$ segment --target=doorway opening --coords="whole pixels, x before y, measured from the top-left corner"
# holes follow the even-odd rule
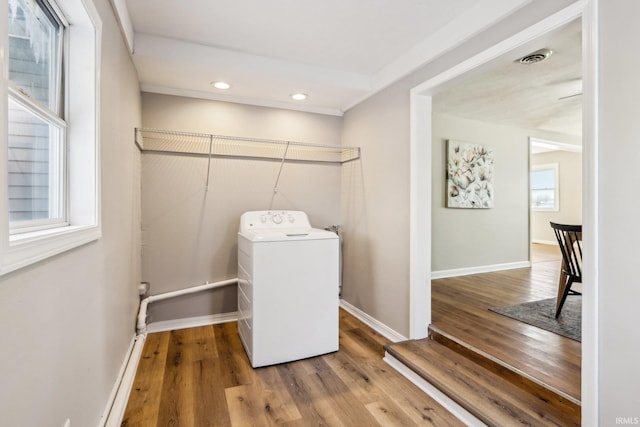
[[[414,88],[411,95],[411,219],[410,266],[411,294],[410,311],[410,338],[424,338],[432,321],[431,305],[432,241],[432,205],[433,201],[431,168],[423,165],[433,165],[433,129],[434,95],[472,75],[478,75],[490,68],[508,61],[503,55],[509,54],[510,59],[519,49],[528,48],[528,44],[583,16],[582,29],[587,41],[595,28],[590,13],[582,16],[586,4],[578,4],[546,19],[530,31],[525,31],[437,76]],[[586,295],[583,304],[583,335],[589,335],[588,344],[583,346],[583,356],[587,356],[582,368],[582,389],[588,392],[582,394],[583,420],[591,419],[590,405],[597,400],[592,390],[596,389],[595,364],[597,353],[597,337],[594,323],[591,319],[596,306],[595,296]],[[585,95],[581,98],[585,117],[593,117],[595,110],[593,89],[596,64],[587,42],[584,54],[584,81]],[[587,195],[584,210],[585,235],[594,231],[595,206],[591,200],[595,190],[595,176],[590,176],[583,182],[583,194]],[[588,155],[583,162],[583,170],[593,173],[596,135],[594,129],[595,124],[586,119],[583,134],[585,150]],[[589,285],[597,287],[596,278],[594,273]],[[595,248],[586,249],[595,253]]]

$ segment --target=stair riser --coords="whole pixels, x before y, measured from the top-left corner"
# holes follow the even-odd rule
[[[488,426],[518,425],[541,426],[579,426],[581,417],[580,406],[568,400],[554,390],[550,390],[503,363],[437,330],[431,329],[429,339],[407,341],[384,346],[387,353],[401,364],[438,390],[466,411]]]

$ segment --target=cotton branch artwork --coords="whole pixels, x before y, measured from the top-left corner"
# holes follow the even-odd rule
[[[493,208],[493,167],[494,161],[493,152],[483,145],[447,140],[447,208]]]

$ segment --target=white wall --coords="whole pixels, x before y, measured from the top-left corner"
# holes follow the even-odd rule
[[[599,426],[617,425],[616,418],[631,417],[632,424],[640,424],[640,365],[637,361],[640,354],[640,311],[638,307],[640,300],[640,286],[638,282],[638,260],[640,233],[637,221],[640,216],[640,198],[627,189],[638,182],[638,160],[640,156],[640,88],[637,71],[640,67],[640,57],[629,53],[629,48],[640,36],[637,18],[640,14],[640,2],[624,0],[610,1],[600,0],[598,6],[600,25],[597,37],[599,44],[599,100],[598,104],[599,134],[598,160],[599,170],[597,177],[598,193],[598,268],[599,292],[597,326],[599,333],[598,391],[600,416]],[[585,175],[593,172],[585,170]]]
[[[134,322],[138,304],[137,285],[140,276],[139,241],[140,202],[139,155],[134,148],[133,129],[140,123],[140,99],[136,74],[107,0],[94,0],[103,22],[102,46],[100,120],[101,133],[102,239],[64,253],[0,278],[0,383],[0,424],[8,426],[59,427],[70,417],[72,426],[95,426],[99,422],[134,334]]]
[[[576,152],[560,151],[544,152],[531,155],[531,165],[558,164],[558,178],[559,212],[531,211],[531,227],[532,241],[546,243],[550,242],[556,244],[556,237],[549,224],[550,221],[563,224],[582,224],[582,154]]]
[[[150,282],[152,295],[209,282],[237,277],[237,234],[240,215],[247,210],[268,210],[280,164],[279,160],[214,158],[211,163],[209,189],[205,191],[208,158],[146,153],[143,157],[142,227],[143,231],[143,280]],[[222,102],[144,93],[142,94],[143,127],[236,136],[285,140],[334,145],[340,145],[342,118],[331,116]],[[313,225],[320,228],[340,222],[340,165],[302,162],[285,162],[273,208],[280,210],[301,210],[307,212]],[[232,287],[150,305],[151,321],[156,321],[236,311],[236,289]]]

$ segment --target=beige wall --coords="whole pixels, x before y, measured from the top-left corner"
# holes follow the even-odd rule
[[[142,227],[143,231],[143,280],[150,282],[152,295],[215,281],[237,277],[237,234],[240,216],[244,211],[269,209],[272,191],[280,166],[280,160],[212,158],[208,192],[206,188],[207,158],[145,153],[143,159]],[[143,127],[247,137],[285,140],[334,145],[340,145],[342,118],[331,116],[222,102],[144,93],[142,95]],[[313,226],[320,227],[340,223],[340,165],[302,162],[285,162],[273,208],[280,210],[301,210],[307,212]],[[236,286],[150,305],[151,322],[236,311]]]
[[[136,73],[107,0],[94,0],[103,22],[101,69],[100,135],[101,139],[102,236],[99,240],[14,272],[0,278],[0,379],[0,424],[8,426],[62,426],[68,417],[72,426],[97,426],[102,415],[134,334],[134,322],[138,305],[137,286],[140,275],[139,239],[140,203],[139,155],[134,148],[133,129],[140,123],[140,99]]]
[[[582,153],[563,151],[555,151],[531,155],[531,165],[558,164],[559,186],[559,212],[531,211],[531,225],[532,241],[556,243],[555,235],[549,224],[550,221],[565,224],[582,224]]]

